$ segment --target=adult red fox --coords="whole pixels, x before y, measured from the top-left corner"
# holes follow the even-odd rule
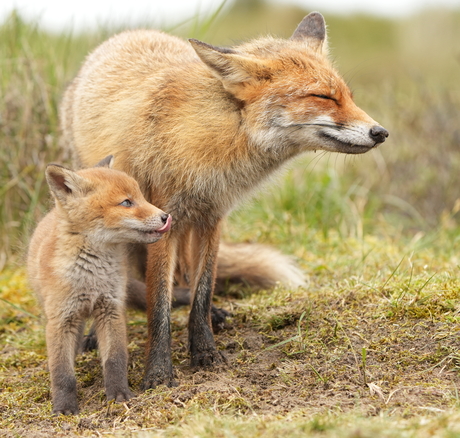
[[[171,226],[171,217],[145,200],[136,181],[122,172],[104,167],[111,166],[112,157],[108,157],[96,167],[75,172],[57,165],[47,165],[46,178],[57,205],[38,225],[31,240],[27,261],[30,284],[37,293],[42,303],[47,321],[46,328],[46,339],[52,387],[53,413],[74,414],[78,412],[76,381],[74,371],[74,360],[80,346],[86,317],[93,316],[103,365],[106,394],[109,400],[124,401],[133,396],[128,386],[127,373],[127,348],[125,314],[126,289],[128,278],[126,243],[155,243]]]
[[[63,139],[79,165],[89,166],[108,154],[116,154],[116,166],[136,178],[147,199],[173,216],[175,221],[170,233],[148,252],[146,273],[148,333],[146,368],[143,383],[145,389],[161,384],[174,385],[170,348],[170,297],[176,268],[189,281],[193,297],[189,323],[189,344],[192,366],[209,366],[226,360],[216,348],[210,325],[210,306],[216,274],[221,223],[228,213],[287,162],[305,151],[323,150],[351,154],[365,153],[385,141],[389,133],[353,103],[352,93],[327,58],[326,26],[322,15],[315,11],[304,18],[290,39],[260,38],[233,48],[214,47],[196,40],[185,41],[158,31],[148,30],[128,31],[112,37],[89,55],[77,76],[66,91],[61,109]],[[234,260],[226,265],[244,263],[246,260]],[[270,275],[269,269],[258,276]]]

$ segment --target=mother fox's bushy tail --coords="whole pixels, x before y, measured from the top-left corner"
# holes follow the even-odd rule
[[[241,283],[261,289],[267,289],[279,284],[289,287],[297,287],[306,286],[306,282],[305,275],[297,265],[293,258],[265,245],[240,243],[236,244],[221,243],[219,249],[217,271],[216,286],[218,290],[222,289],[227,283]]]

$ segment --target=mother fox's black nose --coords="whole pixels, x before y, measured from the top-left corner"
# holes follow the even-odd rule
[[[165,213],[161,215],[161,220],[165,225],[167,221],[169,217],[169,216],[170,215]]]
[[[369,132],[370,137],[377,143],[383,143],[388,136],[389,136],[389,132],[385,129],[382,127],[378,125],[376,125],[371,128]]]

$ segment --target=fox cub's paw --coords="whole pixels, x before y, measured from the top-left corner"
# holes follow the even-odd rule
[[[113,388],[107,388],[106,391],[107,401],[113,400],[116,402],[123,402],[127,401],[132,398],[136,396],[135,395],[129,388],[126,387],[118,388],[111,387]]]
[[[60,403],[54,403],[53,410],[53,415],[77,415],[79,412],[78,405],[76,401],[75,399],[75,401],[71,401]]]

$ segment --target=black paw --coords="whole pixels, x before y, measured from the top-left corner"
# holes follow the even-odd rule
[[[197,367],[208,368],[217,367],[221,366],[227,363],[227,359],[225,355],[216,349],[214,348],[201,351],[191,351],[191,367]]]
[[[141,385],[141,389],[144,391],[155,388],[160,385],[164,385],[168,387],[175,387],[179,385],[174,378],[174,373],[164,370],[155,370],[151,372],[146,372]]]
[[[90,334],[84,336],[83,339],[82,346],[82,350],[83,352],[87,352],[95,350],[97,350],[98,346],[97,337],[95,333],[88,333]]]
[[[211,316],[212,328],[214,333],[217,333],[224,329],[226,325],[225,322],[226,322],[226,318],[230,316],[230,313],[224,309],[215,307],[216,306],[212,305],[211,310]]]

